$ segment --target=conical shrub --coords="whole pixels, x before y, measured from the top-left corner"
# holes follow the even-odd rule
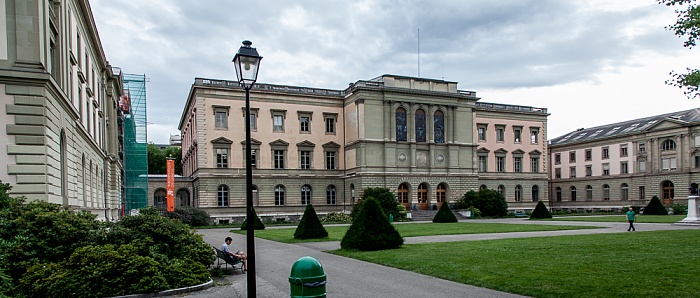
[[[451,223],[458,222],[457,218],[456,217],[449,207],[449,205],[447,202],[443,202],[439,210],[435,216],[434,215],[433,222],[436,223]]]
[[[364,251],[371,251],[396,248],[400,247],[403,243],[403,239],[395,228],[388,220],[376,199],[370,197],[365,199],[359,213],[341,241],[341,248],[346,249],[356,249]]]
[[[328,234],[318,217],[312,204],[308,204],[306,208],[302,218],[294,234],[294,239],[316,239],[328,237]]]
[[[668,211],[664,205],[663,205],[658,197],[659,196],[653,196],[652,199],[645,208],[644,212],[643,210],[643,215],[668,215]]]
[[[254,221],[253,219],[254,225],[253,229],[256,230],[264,230],[265,228],[265,226],[260,219],[257,214],[257,213],[253,207]],[[241,226],[241,230],[247,230],[248,224],[248,218],[246,218],[242,224]]]
[[[534,210],[530,216],[530,219],[539,219],[552,218],[551,214],[545,205],[542,201],[539,201]]]

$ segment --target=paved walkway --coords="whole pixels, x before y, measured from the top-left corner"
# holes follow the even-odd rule
[[[290,297],[290,289],[288,278],[293,263],[300,257],[311,256],[317,259],[323,265],[328,282],[326,289],[329,297],[394,297],[398,298],[423,297],[522,297],[517,295],[453,282],[415,273],[325,253],[323,251],[341,248],[339,242],[320,242],[293,244],[287,244],[256,238],[256,270],[257,296],[261,298]],[[529,224],[571,225],[597,226],[601,229],[503,233],[405,237],[405,244],[534,237],[610,233],[626,232],[627,223],[604,223],[561,221],[532,221],[521,219],[477,220],[483,222]],[[233,274],[215,281],[217,286],[202,291],[191,293],[184,297],[209,297],[213,298],[232,297],[246,297],[247,276],[237,271]],[[233,238],[232,249],[245,251],[246,245],[245,235],[231,233],[229,228],[223,229],[206,229],[200,230],[206,242],[213,246],[220,247],[225,237],[229,236]],[[669,224],[636,223],[637,231],[691,229],[699,229],[699,227],[680,226]]]

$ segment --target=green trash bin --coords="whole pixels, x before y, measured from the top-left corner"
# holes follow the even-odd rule
[[[327,281],[322,265],[315,258],[308,256],[299,259],[293,264],[289,278],[290,288],[292,298],[312,297],[326,297],[326,290],[325,286]]]

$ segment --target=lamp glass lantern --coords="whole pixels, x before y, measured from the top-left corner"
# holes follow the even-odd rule
[[[233,60],[238,80],[245,89],[250,89],[255,82],[257,81],[258,71],[262,57],[257,52],[256,48],[251,47],[252,42],[245,40],[239,50],[234,57]]]

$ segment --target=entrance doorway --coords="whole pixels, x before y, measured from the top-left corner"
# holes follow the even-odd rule
[[[438,207],[438,209],[441,208],[442,203],[445,202],[446,198],[446,187],[444,183],[442,183],[438,185],[436,195],[436,199]]]
[[[403,205],[406,209],[406,210],[410,210],[409,193],[408,187],[405,183],[401,183],[403,184],[399,185],[398,192],[398,198],[399,203]]]
[[[667,180],[662,182],[662,203],[667,206],[673,203],[674,193],[674,186],[673,182]]]
[[[422,210],[427,210],[429,209],[428,198],[428,190],[426,184],[425,185],[424,183],[419,185],[417,193],[418,197],[418,201],[419,209]]]

